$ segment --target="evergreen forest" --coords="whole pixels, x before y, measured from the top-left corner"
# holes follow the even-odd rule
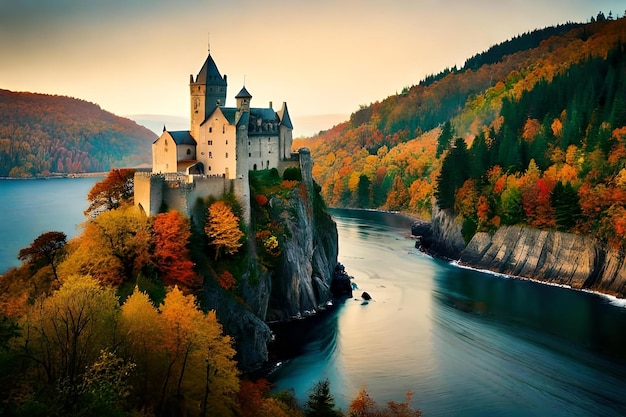
[[[476,231],[491,231],[502,225],[522,225],[592,235],[614,247],[624,249],[626,242],[626,18],[607,18],[601,13],[588,24],[569,24],[533,31],[496,46],[467,60],[463,68],[448,69],[381,101],[360,107],[347,121],[313,137],[296,140],[296,147],[309,147],[315,163],[313,174],[329,206],[392,210],[409,213],[425,219],[430,218],[434,205],[451,212],[463,223],[463,235],[468,241]]]

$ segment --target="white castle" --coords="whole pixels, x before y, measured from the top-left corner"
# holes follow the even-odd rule
[[[252,97],[244,85],[235,98],[237,107],[224,107],[227,93],[227,77],[221,75],[209,51],[208,56],[197,76],[190,75],[190,131],[168,131],[165,127],[161,135],[152,145],[152,172],[137,172],[135,176],[135,203],[148,215],[155,215],[165,206],[176,209],[187,215],[191,216],[191,205],[196,198],[211,195],[217,197],[233,189],[249,216],[249,190],[248,171],[276,168],[282,171],[288,166],[297,166],[299,157],[291,151],[293,127],[285,101],[279,111],[274,110],[270,101],[268,108],[250,107]]]

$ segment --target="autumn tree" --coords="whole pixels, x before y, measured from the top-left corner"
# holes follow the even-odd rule
[[[71,248],[69,255],[59,267],[60,275],[76,272],[91,275],[102,282],[117,286],[134,277],[142,268],[150,263],[149,249],[150,245],[150,227],[148,219],[135,207],[130,206],[104,212],[97,217],[86,223],[83,233],[75,242],[68,244]]]
[[[121,307],[120,328],[121,332],[124,336],[120,349],[136,366],[135,372],[131,376],[135,402],[140,407],[155,410],[160,397],[154,397],[161,389],[161,385],[165,371],[165,354],[162,348],[163,337],[162,324],[158,309],[153,305],[147,294],[142,292],[136,287],[133,293],[129,296]]]
[[[50,387],[56,387],[50,399],[53,403],[52,407],[60,407],[64,415],[72,415],[79,410],[84,399],[85,393],[84,386],[86,370],[93,366],[100,356],[102,351],[110,351],[114,348],[116,339],[115,329],[119,314],[119,305],[113,289],[101,287],[97,281],[89,277],[76,275],[67,278],[61,287],[49,297],[39,299],[30,309],[21,322],[22,333],[20,343],[24,355],[30,359],[43,378],[31,382],[36,385],[44,384]]]
[[[400,174],[397,172],[393,181],[392,186],[387,195],[386,207],[390,210],[401,210],[406,208],[410,200],[410,196],[407,188]]]
[[[205,232],[209,238],[210,243],[215,249],[215,259],[218,259],[221,251],[227,254],[231,255],[237,252],[242,245],[243,232],[239,228],[239,223],[240,219],[235,215],[230,207],[224,201],[217,201],[209,206],[208,213],[204,228]]]
[[[188,402],[199,404],[204,417],[209,409],[216,415],[225,416],[232,415],[236,404],[235,396],[239,388],[238,371],[234,359],[235,351],[232,346],[232,341],[229,336],[225,336],[213,310],[205,314],[198,308],[195,298],[191,295],[186,296],[175,286],[168,294],[159,309],[161,317],[163,337],[161,346],[166,356],[166,368],[162,381],[159,413],[163,412],[167,398],[180,406]]]
[[[169,211],[171,212],[155,215],[153,222],[154,246],[153,256],[161,278],[166,285],[173,285],[177,284],[187,288],[198,288],[201,284],[200,279],[197,273],[193,270],[194,265],[192,261],[188,245],[191,233],[189,220],[177,211]]]
[[[65,233],[56,231],[50,231],[44,233],[39,236],[27,247],[20,250],[18,254],[18,259],[24,261],[35,263],[39,261],[43,261],[51,266],[54,277],[58,282],[57,265],[58,256],[66,243],[67,237]]]
[[[134,188],[134,169],[112,169],[103,180],[96,183],[88,193],[87,199],[90,203],[84,213],[86,217],[93,218],[105,211],[115,209],[126,203],[132,203]]]

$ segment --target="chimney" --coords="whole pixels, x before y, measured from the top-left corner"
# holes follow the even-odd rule
[[[271,100],[269,103],[269,108],[272,109],[273,109],[273,104]]]

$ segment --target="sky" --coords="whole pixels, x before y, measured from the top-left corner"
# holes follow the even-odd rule
[[[228,76],[227,106],[235,106],[234,97],[244,85],[251,94],[253,107],[268,107],[271,100],[276,110],[286,101],[294,124],[294,136],[309,136],[345,120],[361,106],[381,100],[419,82],[426,76],[454,66],[462,67],[466,59],[512,37],[535,29],[567,22],[586,22],[600,11],[622,17],[626,11],[624,0],[264,0],[0,0],[0,89],[70,96],[96,103],[106,110],[124,117],[165,120],[189,121],[189,76],[198,74],[209,50],[221,73]]]

